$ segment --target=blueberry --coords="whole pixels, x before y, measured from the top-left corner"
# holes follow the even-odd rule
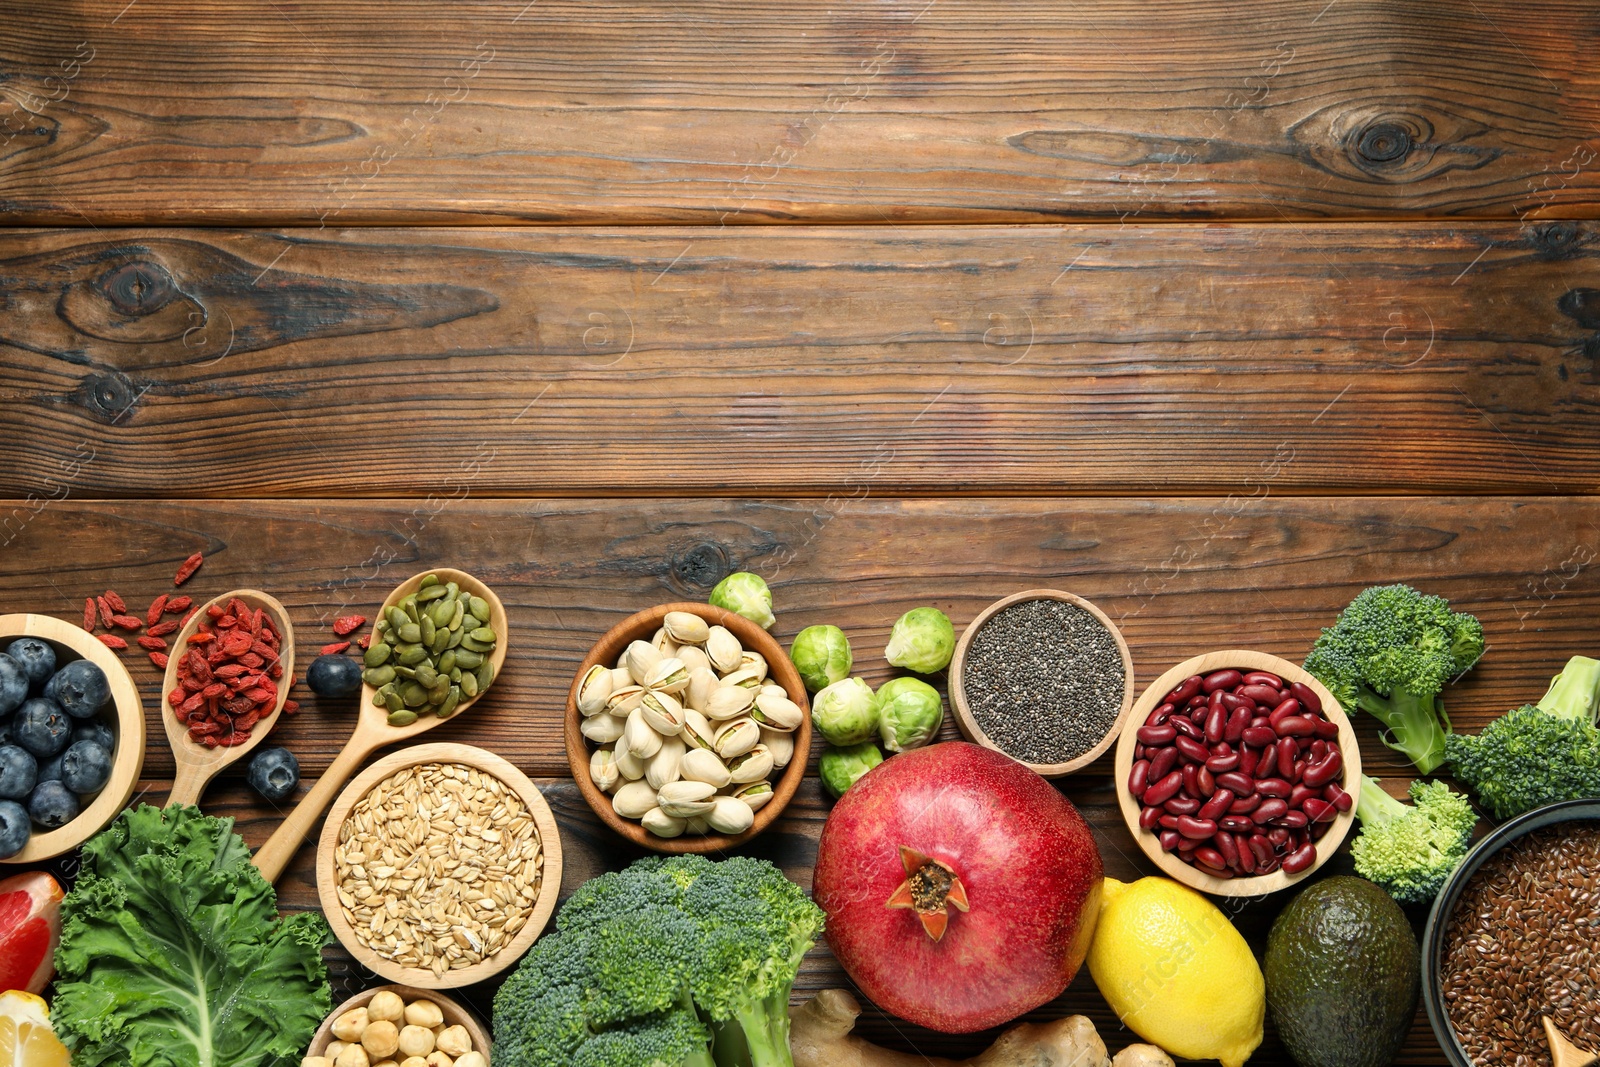
[[[6,650],[6,654],[18,663],[32,686],[38,687],[44,684],[56,669],[56,653],[52,646],[41,639],[30,637],[25,637],[14,640]]]
[[[0,719],[0,746],[11,745],[15,745],[15,717]]]
[[[0,800],[0,859],[6,859],[21,851],[31,837],[31,828],[28,813],[19,803],[11,800]]]
[[[60,781],[62,777],[62,765],[65,753],[62,753],[38,764],[36,784],[46,781]]]
[[[96,792],[104,786],[111,773],[111,756],[108,750],[92,741],[81,741],[71,745],[62,757],[60,781],[69,789],[78,794],[87,794]]]
[[[268,801],[281,802],[293,794],[299,782],[298,762],[294,755],[283,747],[270,747],[259,750],[251,759],[247,774],[247,782]]]
[[[34,755],[15,745],[0,746],[0,798],[11,800],[23,800],[34,788],[38,779],[38,765]]]
[[[29,687],[29,679],[21,664],[8,654],[0,653],[0,715],[9,714],[20,706],[27,698]]]
[[[99,720],[92,720],[74,727],[71,736],[71,742],[75,743],[86,740],[93,741],[109,752],[115,752],[115,734],[109,725]]]
[[[16,714],[13,725],[15,743],[39,758],[46,758],[56,755],[66,748],[70,740],[71,722],[54,700],[47,697],[29,699]]]
[[[319,696],[330,697],[342,697],[356,692],[362,684],[362,668],[356,661],[344,655],[333,654],[318,656],[307,669],[306,682],[310,689]]]
[[[55,829],[65,825],[79,815],[80,807],[78,799],[62,782],[43,782],[35,788],[29,801],[29,813],[34,821],[47,829]]]
[[[110,698],[109,684],[102,670],[90,660],[76,660],[59,669],[45,686],[44,695],[58,703],[67,714],[79,719],[90,719]]]

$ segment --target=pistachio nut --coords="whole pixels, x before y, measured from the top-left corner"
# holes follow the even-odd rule
[[[754,820],[754,811],[741,800],[732,796],[721,796],[714,799],[712,810],[703,817],[711,828],[725,834],[735,835],[743,833],[751,828]]]
[[[758,743],[744,754],[731,758],[728,763],[731,782],[738,784],[747,784],[768,779],[774,769],[774,760],[771,752],[763,745]]]
[[[685,835],[703,836],[710,832],[710,828],[704,816],[697,816],[686,820]]]
[[[618,740],[624,735],[626,720],[609,714],[602,714],[583,719],[580,725],[580,731],[586,738],[598,744],[609,744]]]
[[[689,685],[685,695],[687,705],[703,711],[712,693],[720,684],[714,672],[708,667],[700,667],[691,670]]]
[[[624,734],[620,741],[622,747],[642,759],[648,759],[659,751],[663,737],[643,718],[642,709],[637,708],[628,715]]]
[[[703,713],[688,707],[684,712],[685,722],[681,735],[689,748],[712,749],[714,744],[715,730],[713,725]]]
[[[795,730],[804,718],[804,711],[784,694],[773,694],[768,690],[763,690],[756,697],[751,715],[756,721],[769,728],[782,731]]]
[[[690,612],[674,611],[666,614],[663,620],[664,629],[671,638],[680,645],[700,645],[708,639],[710,630],[709,625],[699,616]]]
[[[694,672],[702,668],[709,670],[711,666],[710,661],[704,650],[698,647],[685,645],[679,648],[678,657],[688,669],[692,678]]]
[[[793,731],[779,731],[763,727],[761,734],[761,744],[766,746],[772,754],[775,769],[785,768],[793,757],[795,750],[795,736]]]
[[[762,781],[746,785],[733,792],[733,796],[741,800],[754,811],[758,811],[773,799],[774,792],[770,782]]]
[[[686,752],[682,758],[680,768],[681,776],[687,780],[706,782],[719,789],[731,784],[731,776],[727,766],[712,750],[696,748]]]
[[[741,668],[722,676],[722,686],[737,686],[756,691],[761,687],[762,679],[756,670],[752,668]]]
[[[669,815],[659,807],[654,807],[643,815],[640,820],[645,829],[659,838],[675,838],[684,834],[687,824],[686,819]]]
[[[706,815],[712,808],[716,787],[707,783],[681,780],[663,786],[657,793],[656,800],[662,811],[669,815],[684,819]]]
[[[743,653],[742,645],[732,633],[723,626],[709,626],[705,650],[713,666],[720,672],[731,672],[739,667]]]
[[[673,736],[679,733],[684,725],[684,710],[675,698],[664,692],[646,690],[639,709],[645,721],[653,729],[664,736]]]
[[[612,691],[634,685],[631,674],[624,666],[610,669]]]
[[[690,675],[687,667],[681,659],[673,657],[661,661],[651,670],[644,684],[646,689],[673,694],[680,694],[689,687]]]
[[[755,672],[758,679],[763,680],[767,678],[769,669],[767,661],[764,656],[757,652],[745,650],[742,654],[738,670],[747,670]]]
[[[625,781],[636,781],[642,779],[645,773],[645,761],[620,746],[615,748],[613,758],[615,766]]]
[[[728,760],[748,752],[760,742],[760,727],[754,720],[746,717],[732,720],[721,725],[715,736],[714,749],[719,756]]]
[[[610,747],[602,747],[592,753],[590,763],[590,771],[592,782],[603,792],[608,792],[619,785],[622,780],[620,772],[616,768],[614,752]]]
[[[630,819],[639,819],[647,812],[656,806],[656,790],[643,781],[630,781],[618,788],[612,798],[613,809],[619,816]]]
[[[604,711],[613,688],[611,670],[598,664],[588,669],[578,687],[577,698],[577,706],[580,713],[585,716],[594,716]]]
[[[679,737],[668,737],[663,739],[661,747],[656,754],[646,761],[646,772],[644,780],[650,785],[658,789],[665,784],[679,780],[681,762],[685,754],[685,744]]]
[[[715,689],[705,703],[704,712],[710,720],[729,720],[743,715],[752,707],[756,695],[754,691],[737,686],[724,685]]]
[[[614,688],[606,701],[605,710],[608,714],[614,715],[625,716],[638,707],[642,699],[645,689],[638,685],[630,684],[621,688]]]
[[[613,665],[613,669],[626,671],[628,667],[627,648],[624,648]],[[632,677],[630,672],[628,684],[632,684]]]
[[[636,639],[626,649],[626,666],[635,682],[640,685],[644,684],[652,669],[666,657],[652,644]]]

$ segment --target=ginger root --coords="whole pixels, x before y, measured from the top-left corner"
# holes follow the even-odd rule
[[[882,1048],[851,1034],[862,1007],[850,993],[842,990],[823,990],[802,1006],[791,1009],[791,1046],[795,1067],[1112,1067],[1106,1048],[1088,1017],[1072,1016],[1042,1024],[1024,1023],[1005,1031],[988,1049],[971,1060],[959,1061],[904,1053]],[[1122,1067],[1153,1067],[1154,1060],[1121,1060]]]
[[[1173,1059],[1163,1050],[1156,1046],[1147,1044],[1132,1044],[1123,1049],[1112,1059],[1112,1067],[1175,1067]]]

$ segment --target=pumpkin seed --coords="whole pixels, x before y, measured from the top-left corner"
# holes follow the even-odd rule
[[[476,670],[485,662],[484,656],[479,652],[462,647],[456,650],[455,664],[467,669]]]
[[[428,657],[428,650],[419,644],[403,646],[403,650],[399,651],[398,660],[402,665],[414,666],[420,663]]]
[[[432,667],[424,663],[415,668],[413,679],[426,688],[432,689],[438,681],[439,673]]]
[[[485,661],[478,669],[476,673],[476,678],[480,691],[487,688],[491,683],[494,677],[494,667],[491,662]]]
[[[497,637],[493,629],[486,626],[481,625],[470,630],[469,636],[474,640],[492,647],[496,643]]]
[[[479,691],[475,674],[457,671],[452,674],[458,682],[462,693],[469,699],[475,697]]]
[[[363,661],[366,667],[377,667],[385,663],[389,660],[392,650],[389,644],[379,641],[374,641],[364,654]]]
[[[398,635],[400,641],[407,644],[416,644],[422,642],[422,632],[420,626],[415,623],[409,623],[399,628]]]
[[[411,621],[404,611],[397,606],[389,608],[385,614],[390,630],[397,630],[407,624]]]
[[[388,725],[399,727],[409,726],[417,721],[418,717],[417,713],[406,709],[391,711],[387,718]]]
[[[429,602],[445,596],[447,591],[443,586],[435,584],[418,589],[416,596],[419,604]]]
[[[439,585],[440,583],[437,574],[430,573],[423,578],[419,584],[419,589]]]
[[[490,616],[490,608],[488,603],[485,599],[473,595],[469,599],[470,614],[481,620],[488,620]]]
[[[492,651],[494,647],[492,643],[484,643],[469,634],[463,637],[460,647],[473,652],[482,653],[486,653]]]
[[[395,669],[391,666],[385,665],[374,668],[369,668],[363,672],[363,679],[365,683],[375,688],[380,687],[392,681],[395,676]]]
[[[446,649],[440,656],[438,662],[438,668],[441,672],[450,673],[455,666],[455,653],[453,649]]]

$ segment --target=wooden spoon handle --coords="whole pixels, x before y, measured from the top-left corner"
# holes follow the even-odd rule
[[[341,751],[327,770],[254,856],[253,862],[269,883],[275,883],[302,844],[310,840],[314,825],[375,746],[358,732]]]
[[[167,806],[182,805],[198,806],[198,802],[210,777],[194,769],[180,766],[167,799]]]

